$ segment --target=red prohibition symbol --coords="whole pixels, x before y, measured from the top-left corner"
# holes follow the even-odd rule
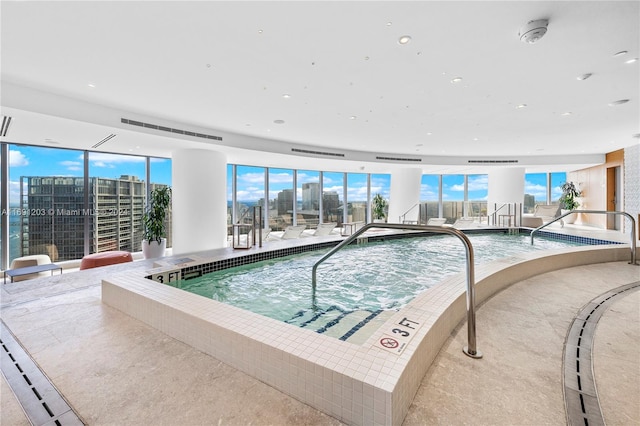
[[[380,340],[380,344],[386,348],[395,348],[399,346],[399,342],[396,340],[392,338],[383,338]]]

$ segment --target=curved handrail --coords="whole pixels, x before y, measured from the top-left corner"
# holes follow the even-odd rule
[[[534,233],[546,227],[555,222],[560,221],[565,217],[572,214],[582,213],[595,214],[608,214],[623,215],[630,219],[631,223],[631,241],[630,245],[631,249],[631,260],[629,263],[633,265],[637,265],[636,260],[636,225],[634,217],[627,212],[621,211],[590,210],[572,210],[559,216],[551,221],[538,227],[531,231],[530,238],[531,236],[531,244],[534,244]]]
[[[453,235],[462,241],[466,250],[467,269],[466,270],[467,280],[466,299],[467,303],[468,345],[463,348],[464,353],[473,358],[481,358],[483,354],[476,349],[475,301],[475,296],[474,259],[473,248],[469,239],[463,232],[455,228],[406,224],[378,223],[371,223],[365,225],[359,229],[332,249],[313,265],[312,272],[312,296],[315,302],[317,267],[323,262],[337,252],[355,240],[361,234],[372,228],[400,229],[401,230],[415,230]]]

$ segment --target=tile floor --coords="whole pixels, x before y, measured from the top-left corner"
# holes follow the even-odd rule
[[[100,299],[100,275],[133,268],[149,269],[148,260],[75,273],[2,286],[1,318],[86,424],[142,425],[146,424],[217,425],[320,425],[341,423],[254,379],[103,304]],[[517,283],[486,301],[477,311],[478,348],[485,356],[480,360],[471,360],[460,351],[466,340],[466,326],[462,323],[445,344],[425,377],[405,420],[404,425],[441,424],[561,424],[566,423],[562,395],[562,347],[570,322],[582,306],[599,294],[623,284],[640,280],[640,268],[621,261],[553,271]],[[605,422],[612,424],[640,424],[640,298],[637,292],[615,303],[604,316],[596,333],[594,369]],[[0,425],[30,424],[3,378],[2,383]]]

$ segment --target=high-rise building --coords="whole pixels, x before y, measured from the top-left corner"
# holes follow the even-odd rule
[[[319,210],[320,188],[318,182],[313,182],[309,183],[302,183],[302,210]]]
[[[284,189],[277,194],[277,215],[283,215],[291,212],[293,208],[294,198],[294,191],[291,189]]]
[[[48,253],[53,260],[69,260],[82,258],[85,254],[84,239],[85,217],[89,217],[87,225],[89,232],[89,253],[94,253],[112,250],[139,251],[143,233],[141,218],[145,208],[146,192],[145,183],[134,176],[124,175],[117,179],[95,177],[89,178],[88,204],[85,204],[84,179],[79,177],[39,176],[21,178],[21,226],[21,255]],[[170,248],[170,225],[171,221],[169,216],[168,220],[169,228],[167,244]],[[165,185],[151,184],[151,189]]]

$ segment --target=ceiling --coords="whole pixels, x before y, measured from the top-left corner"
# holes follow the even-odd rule
[[[494,166],[523,166],[529,171],[573,170],[602,162],[606,153],[638,143],[640,130],[640,62],[627,62],[639,57],[640,1],[450,1],[366,2],[174,1],[45,2],[1,1],[2,114],[13,119],[2,141],[170,157],[173,150],[187,148],[213,149],[227,153],[229,163],[331,170],[387,172],[399,167],[421,167],[425,173],[481,173]],[[529,20],[549,19],[548,33],[534,45],[519,41],[518,32]],[[122,119],[190,132],[197,136],[129,124]],[[398,43],[403,34],[412,37],[408,44]],[[610,106],[621,99],[629,102]]]

